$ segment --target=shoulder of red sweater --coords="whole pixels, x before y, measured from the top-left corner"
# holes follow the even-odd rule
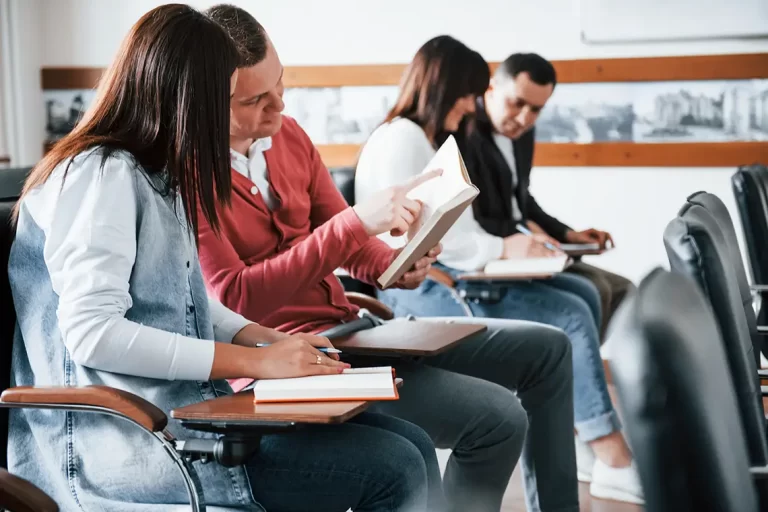
[[[280,146],[296,144],[300,144],[303,146],[311,146],[312,143],[309,137],[294,118],[284,114],[283,113],[281,126],[277,134],[272,137],[272,146],[275,147],[275,145]]]

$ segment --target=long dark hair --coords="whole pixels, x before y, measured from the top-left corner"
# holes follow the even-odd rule
[[[167,4],[147,12],[133,27],[124,40],[115,60],[102,76],[94,102],[72,132],[59,141],[35,167],[26,182],[22,194],[45,182],[59,164],[69,159],[64,175],[71,164],[71,158],[93,147],[103,147],[102,169],[107,158],[116,151],[128,151],[147,173],[162,173],[171,192],[180,196],[188,223],[197,238],[197,210],[199,205],[206,219],[216,231],[219,227],[216,211],[217,200],[227,205],[230,197],[231,179],[229,157],[229,109],[231,77],[238,65],[238,53],[233,41],[220,26],[198,11],[184,4]]]
[[[385,119],[385,123],[399,117],[407,118],[419,125],[433,142],[437,142],[446,135],[443,128],[446,116],[458,99],[470,95],[479,96],[485,93],[489,85],[490,77],[490,68],[482,56],[451,36],[441,35],[427,41],[417,52],[405,70],[400,85],[399,95],[395,104]]]

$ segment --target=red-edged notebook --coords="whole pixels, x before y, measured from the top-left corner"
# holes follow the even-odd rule
[[[399,399],[394,369],[390,366],[380,367],[349,369],[340,374],[280,379],[267,379],[257,381],[253,387],[254,403],[297,402],[344,401],[372,401],[395,400]]]

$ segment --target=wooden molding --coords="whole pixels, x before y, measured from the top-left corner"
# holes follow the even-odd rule
[[[723,80],[768,78],[768,53],[716,55],[566,60],[553,61],[560,83],[629,82],[648,81],[706,80],[715,79]],[[405,64],[371,65],[287,66],[284,73],[284,86],[289,87],[328,87],[353,86],[395,85],[399,83]],[[48,67],[41,70],[42,89],[74,89],[95,87],[104,68],[86,67]],[[498,66],[498,62],[490,62],[492,71]]]
[[[582,144],[572,143],[542,143],[536,143],[534,166],[571,166],[584,167],[601,166],[624,167],[732,167],[759,162],[768,162],[768,142],[673,143],[647,143],[613,142]],[[350,144],[319,145],[318,149],[327,167],[339,167],[354,166],[360,149],[360,145]]]
[[[0,164],[9,164],[11,161],[10,157],[8,156],[3,155],[1,156],[0,157]]]

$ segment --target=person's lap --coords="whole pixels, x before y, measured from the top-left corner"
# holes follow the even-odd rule
[[[369,511],[384,511],[395,510],[407,512],[425,510],[436,511],[444,509],[439,468],[433,444],[423,430],[400,419],[370,412],[365,412],[344,424],[310,426],[292,433],[264,436],[259,450],[247,466],[254,498],[271,512],[290,511],[344,512],[349,509]],[[430,508],[425,509],[429,494]]]
[[[452,510],[497,510],[524,443],[528,446],[525,464],[528,469],[525,473],[530,493],[536,492],[535,502],[566,507],[577,505],[573,439],[572,380],[569,342],[561,330],[531,322],[452,317],[448,318],[421,318],[422,321],[482,322],[488,325],[488,330],[470,338],[444,354],[424,359],[418,363],[399,363],[397,373],[405,379],[400,401],[377,403],[376,410],[401,417],[419,425],[429,433],[438,448],[449,448],[454,451],[446,469],[445,488]],[[537,431],[531,435],[527,427],[529,421],[536,424]]]
[[[608,391],[599,344],[599,336],[592,311],[584,299],[574,293],[548,285],[543,281],[518,281],[503,283],[495,283],[497,299],[468,303],[476,318],[525,320],[553,326],[565,331],[573,345],[574,405],[576,426],[582,439],[588,441],[607,435],[619,428],[618,416],[613,408]],[[464,316],[464,312],[445,285],[427,281],[415,291],[391,290],[379,293],[380,298],[394,310],[397,316],[412,315],[419,317]]]

